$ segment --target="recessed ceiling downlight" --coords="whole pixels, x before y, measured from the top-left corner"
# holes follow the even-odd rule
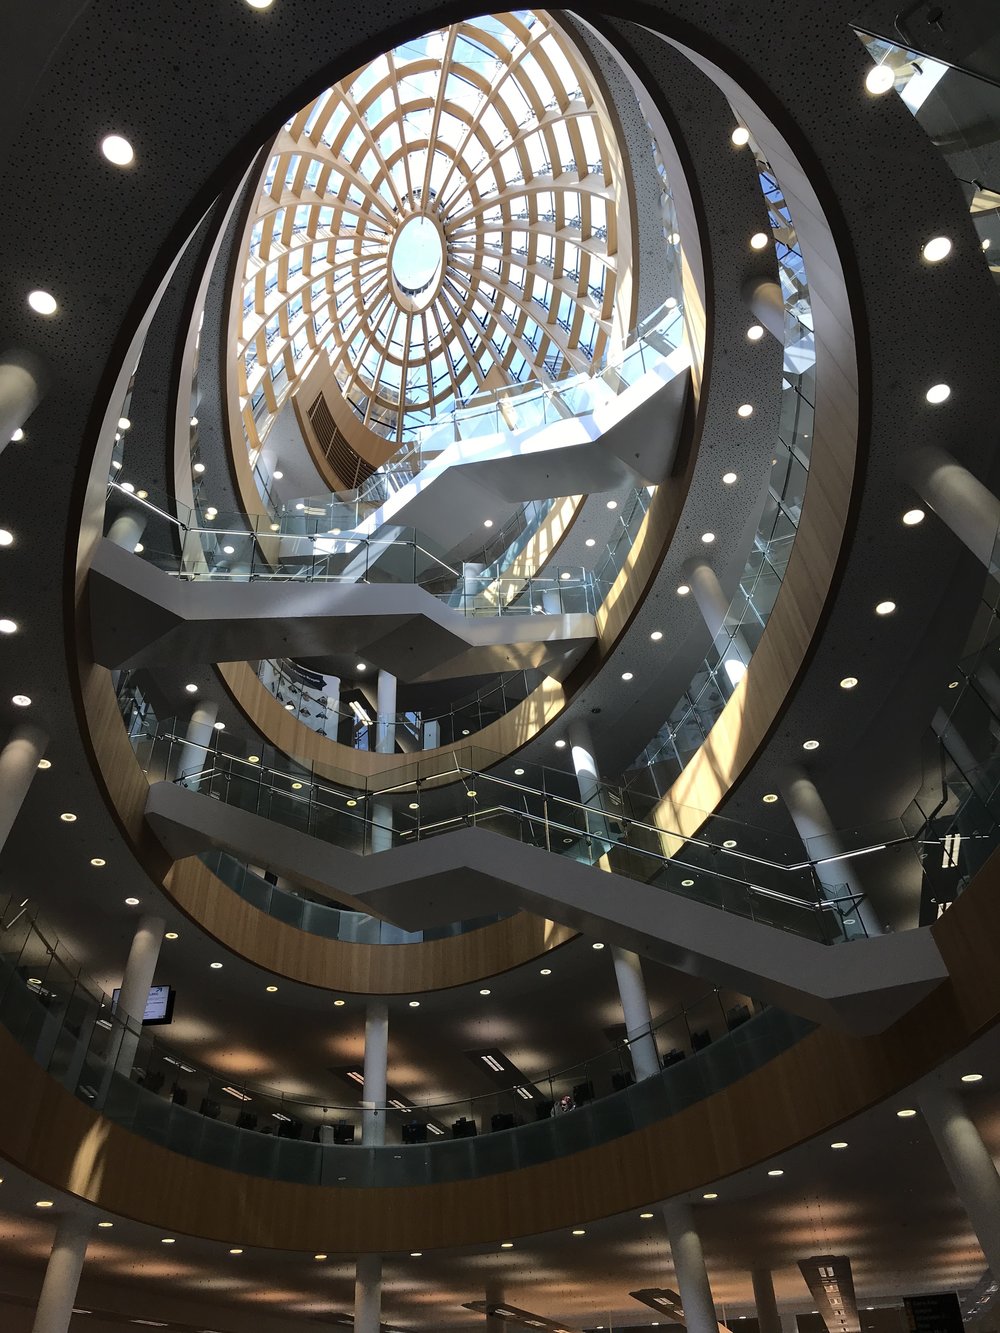
[[[876,96],[886,93],[895,85],[895,71],[885,63],[873,66],[867,73],[865,79],[865,86],[868,92]]]
[[[902,521],[905,526],[917,526],[925,519],[925,510],[918,508],[913,508],[906,511],[902,516]]]
[[[932,405],[937,405],[942,403],[950,397],[951,391],[950,386],[944,383],[939,383],[930,387],[926,392],[925,397],[927,402]]]
[[[738,126],[732,131],[731,140],[734,146],[740,147],[744,146],[749,142],[750,136],[749,130],[743,126]]]
[[[876,604],[875,609],[876,614],[880,616],[886,616],[892,614],[896,609],[896,603],[890,600],[884,600]]]
[[[133,163],[135,155],[132,145],[125,137],[117,134],[108,134],[101,142],[100,146],[102,154],[112,164],[121,167],[126,167]]]
[[[27,707],[31,705],[31,699],[29,696],[22,694],[15,694],[10,701],[17,707]]]
[[[922,250],[922,256],[929,263],[938,263],[947,257],[952,249],[952,241],[948,238],[941,235],[933,238],[925,244]]]
[[[58,304],[55,298],[45,290],[35,289],[30,292],[27,299],[29,306],[34,312],[43,316],[50,317],[57,312]]]
[[[763,338],[765,330],[760,324],[753,324],[747,331],[747,337],[750,341],[755,342]]]

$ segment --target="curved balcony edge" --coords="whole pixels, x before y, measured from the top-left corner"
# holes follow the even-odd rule
[[[837,1125],[913,1083],[1000,1020],[1000,981],[991,943],[1000,927],[1000,854],[995,854],[953,908],[933,927],[937,943],[949,966],[950,978],[882,1035],[857,1038],[820,1026],[759,1068],[675,1114],[605,1142],[541,1163],[476,1179],[371,1190],[343,1184],[334,1209],[324,1187],[252,1177],[185,1157],[139,1137],[85,1106],[35,1064],[4,1027],[0,1029],[0,1058],[20,1096],[0,1102],[0,1154],[38,1179],[118,1214],[192,1235],[277,1249],[388,1252],[461,1246],[575,1225],[693,1190],[750,1167]]]

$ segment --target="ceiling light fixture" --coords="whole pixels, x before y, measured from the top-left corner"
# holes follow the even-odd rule
[[[500,1246],[501,1249],[508,1249],[513,1248],[513,1242],[502,1242]]]
[[[582,1236],[586,1234],[585,1229],[580,1228],[572,1230],[572,1236]]]
[[[223,965],[221,962],[212,962],[209,967],[213,970],[218,970],[222,969]]]
[[[649,1211],[640,1213],[640,1219],[645,1220],[649,1220],[654,1217],[654,1213]]]
[[[53,1201],[47,1200],[40,1200],[35,1203],[36,1208],[51,1208],[53,1205]]]
[[[140,902],[139,898],[131,896],[124,899],[125,905],[132,906],[137,906]]]
[[[487,996],[491,995],[491,990],[488,988],[481,988],[479,992],[480,996]]]
[[[734,146],[740,147],[744,146],[749,142],[750,136],[749,130],[742,126],[738,126],[732,131],[731,140]]]
[[[714,533],[709,531],[702,534],[701,541],[705,544],[710,544],[714,542],[716,538]]]
[[[106,859],[99,857],[91,858],[90,863],[93,867],[100,868],[106,866]]]
[[[101,141],[100,148],[103,155],[111,164],[121,167],[130,166],[134,160],[134,151],[130,142],[122,136],[117,134],[109,134]]]
[[[343,1007],[346,1003],[344,999],[338,998],[333,1001],[334,1007]]]
[[[936,405],[944,402],[950,397],[951,391],[950,386],[944,383],[940,383],[932,386],[928,389],[925,395],[926,400],[929,404]]]
[[[850,690],[856,687],[858,683],[858,678],[853,676],[845,676],[839,683],[841,688],[845,690]]]
[[[206,470],[206,466],[203,462],[194,463],[193,470],[197,475],[203,475]]]
[[[30,307],[37,314],[48,317],[54,315],[58,308],[55,298],[49,293],[43,290],[37,289],[30,292],[27,299]]]
[[[914,508],[905,512],[902,516],[902,521],[905,526],[915,526],[921,523],[925,517],[925,511],[919,508]]]
[[[555,741],[555,747],[560,749],[565,748],[567,743],[565,739],[561,738]]]
[[[161,1243],[167,1245],[171,1245],[175,1243],[175,1238],[165,1237],[161,1239]]]
[[[40,759],[36,767],[40,770],[47,770],[51,768],[51,761],[47,759]]]
[[[605,946],[603,942],[594,942],[591,947],[595,950],[603,950]]]
[[[750,341],[755,342],[760,340],[764,337],[765,330],[762,325],[756,324],[749,327],[747,331],[747,337]]]
[[[830,1144],[831,1149],[836,1150],[842,1150],[848,1148],[848,1143],[845,1141],[835,1141]]]
[[[876,614],[880,616],[885,616],[893,613],[896,609],[896,603],[890,600],[885,600],[876,604],[875,609]]]
[[[113,1227],[113,1222],[109,1221],[100,1221],[97,1226],[101,1229],[109,1229]]]
[[[409,1007],[416,1008],[420,1006],[420,1001],[416,1000],[411,1000],[409,1003]]]
[[[889,65],[882,63],[873,66],[867,73],[865,79],[865,86],[868,92],[875,96],[881,95],[891,90],[895,82],[895,72]]]
[[[738,477],[735,472],[730,471],[723,474],[722,480],[725,485],[732,485],[737,481]]]
[[[946,258],[952,250],[952,243],[949,238],[942,236],[933,238],[925,244],[922,250],[922,256],[929,263],[936,263]]]
[[[703,1194],[703,1199],[708,1201],[715,1200],[720,1196],[715,1192],[708,1192]]]
[[[547,976],[551,975],[551,968],[541,968],[540,971],[540,975]]]
[[[911,1108],[904,1108],[897,1111],[896,1114],[897,1118],[910,1118],[915,1117],[917,1113],[915,1109]]]
[[[760,232],[753,234],[750,240],[751,248],[758,251],[763,249],[767,246],[769,238],[765,232]]]
[[[777,802],[779,798],[776,793],[767,793],[762,798],[763,803],[772,804]]]
[[[170,931],[165,933],[165,939],[172,941],[178,939],[178,932]]]
[[[246,3],[252,8],[259,10],[268,9],[274,0],[246,0]]]
[[[677,594],[680,596],[687,596],[690,592],[690,585],[682,584],[677,587]]]
[[[780,1177],[784,1175],[783,1169],[777,1168],[771,1169],[767,1171],[768,1177]]]
[[[655,630],[651,632],[650,637],[651,641],[658,642],[662,640],[663,636],[662,631]]]
[[[327,1259],[327,1254],[323,1253],[315,1253],[314,1256],[314,1260],[319,1261],[323,1261]]]
[[[980,1081],[983,1079],[983,1075],[979,1073],[969,1073],[961,1076],[961,1082],[966,1083],[975,1083]]]
[[[235,1248],[229,1248],[229,1254],[236,1256],[243,1254],[243,1249],[237,1247]]]
[[[14,539],[12,533],[6,529],[0,529],[0,547],[7,547],[13,544]]]
[[[265,987],[267,993],[277,993],[278,987],[272,984]]]
[[[626,671],[621,674],[621,679],[626,682],[633,680],[633,673],[630,671]]]
[[[76,814],[72,812],[63,812],[60,816],[61,821],[69,823],[76,822],[77,818]]]
[[[21,428],[16,428],[10,438],[10,442],[15,443],[22,442],[25,438],[25,431]]]
[[[253,764],[258,764],[260,761],[260,756],[253,754],[248,756],[248,763]]]
[[[745,419],[750,417],[753,412],[753,405],[748,403],[743,403],[737,410],[737,415],[741,418]]]
[[[218,721],[213,724],[213,729],[220,731],[224,730],[226,725],[223,721]]]
[[[0,618],[0,633],[5,634],[12,634],[16,632],[18,628],[17,623],[10,619],[4,618]]]
[[[17,707],[27,707],[31,705],[31,699],[29,696],[21,694],[15,694],[10,701]]]
[[[484,522],[484,527],[488,528],[492,528],[494,524],[492,519],[485,519]]]
[[[802,742],[802,748],[805,750],[811,751],[819,748],[819,741],[815,739],[810,739]]]

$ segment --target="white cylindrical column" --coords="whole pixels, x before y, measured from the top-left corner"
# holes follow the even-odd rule
[[[462,610],[464,614],[471,615],[475,613],[477,596],[481,590],[481,578],[482,572],[485,567],[481,562],[462,562]]]
[[[428,750],[440,747],[440,721],[437,719],[426,719],[422,725],[422,749]]]
[[[71,1213],[61,1218],[56,1230],[32,1327],[32,1333],[67,1333],[69,1327],[92,1227],[90,1218]]]
[[[397,682],[394,674],[380,669],[378,678],[377,695],[377,717],[376,752],[382,754],[393,754],[395,750],[395,725]]]
[[[626,1028],[630,1054],[636,1079],[641,1080],[660,1072],[660,1064],[652,1026],[652,1018],[642,970],[641,960],[637,954],[614,945],[611,951]]]
[[[0,753],[0,851],[3,848],[30,787],[48,742],[46,733],[32,724],[19,724],[11,732],[6,743]]]
[[[388,1041],[388,1009],[385,1000],[370,999],[366,1007],[363,1101],[363,1143],[368,1146],[377,1146],[385,1143],[385,1123]]]
[[[971,1223],[988,1265],[994,1275],[1000,1274],[1000,1180],[991,1155],[958,1094],[938,1084],[933,1084],[918,1096],[919,1105],[953,1184]]]
[[[178,765],[178,777],[185,777],[198,773],[208,765],[208,758],[213,740],[213,732],[218,713],[218,703],[207,700],[196,704],[191,713]]]
[[[793,770],[781,785],[786,807],[811,860],[815,857],[816,847],[811,840],[821,839],[822,858],[840,855],[843,847],[822,798],[812,778],[800,770]],[[848,894],[862,899],[857,906],[858,918],[868,936],[880,935],[883,929],[875,909],[867,897],[850,860],[846,859],[816,866],[816,875],[825,894],[830,899]]]
[[[642,971],[641,959],[632,952],[614,945],[612,955],[635,1078],[641,1080],[659,1072],[660,1064],[652,1027],[652,1019]],[[568,731],[572,759],[581,801],[586,806],[600,810],[600,782],[592,737],[585,721],[573,721]],[[594,818],[588,815],[588,830],[599,837],[606,832],[606,824],[601,814]]]
[[[743,298],[760,324],[780,342],[784,345],[785,303],[780,284],[776,280],[760,277],[747,279],[742,290]]]
[[[726,682],[731,691],[743,676],[750,661],[749,649],[742,635],[737,630],[734,634],[728,629],[727,622],[730,604],[713,569],[707,563],[699,562],[692,567],[688,576],[691,588],[706,625],[722,656]]]
[[[136,546],[141,540],[147,525],[147,515],[144,511],[136,509],[125,509],[114,519],[107,533],[107,540],[133,553]]]
[[[23,426],[40,401],[42,376],[41,363],[29,353],[12,351],[5,354],[0,361],[0,453],[4,450],[14,434]]]
[[[126,964],[115,1013],[120,1025],[116,1027],[117,1043],[112,1048],[111,1055],[97,1099],[98,1107],[104,1107],[111,1084],[112,1076],[116,1071],[125,1078],[131,1077],[139,1042],[146,1005],[158,960],[166,924],[163,918],[147,915],[141,918],[136,928]]]
[[[684,1313],[684,1323],[689,1333],[720,1333],[701,1242],[690,1205],[682,1201],[671,1201],[663,1205],[663,1216],[666,1224],[678,1288]]]
[[[358,1256],[356,1263],[354,1323],[354,1333],[379,1333],[381,1321],[382,1260],[380,1255],[367,1254]]]
[[[339,728],[340,714],[341,678],[334,676],[325,676],[325,689],[327,717],[325,724],[325,729],[328,737],[336,741]]]
[[[777,1306],[771,1271],[765,1267],[754,1267],[751,1274],[759,1328],[759,1333],[782,1333],[782,1325]]]
[[[906,467],[907,478],[918,494],[950,529],[987,568],[996,571],[995,549],[1000,524],[1000,500],[968,470],[944,450],[936,446],[926,446],[907,456]]]

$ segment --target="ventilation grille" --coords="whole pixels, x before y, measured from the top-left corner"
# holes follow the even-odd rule
[[[317,442],[327,462],[345,489],[357,489],[373,475],[377,469],[359,455],[339,429],[322,393],[320,393],[308,409],[308,416]]]

